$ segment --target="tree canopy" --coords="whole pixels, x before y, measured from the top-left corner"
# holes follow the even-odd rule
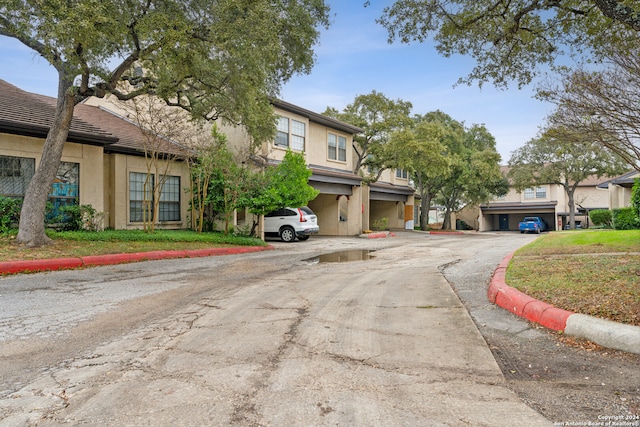
[[[584,67],[562,70],[557,80],[550,80],[541,85],[538,94],[540,98],[554,103],[557,108],[549,118],[550,124],[555,127],[572,128],[575,132],[587,135],[592,140],[607,148],[622,158],[632,167],[640,171],[640,106],[640,50],[636,49],[631,52],[622,53],[614,50],[609,54],[605,69],[598,71],[593,71]]]
[[[319,36],[318,26],[328,26],[328,9],[323,0],[143,0],[80,0],[32,2],[11,0],[0,3],[0,35],[15,38],[47,60],[58,72],[58,100],[53,125],[45,142],[42,159],[25,195],[17,241],[34,247],[49,241],[44,232],[44,211],[47,195],[58,166],[75,105],[87,97],[111,94],[124,101],[143,94],[157,96],[167,103],[188,110],[194,117],[217,118],[244,125],[251,137],[260,142],[273,136],[275,124],[269,98],[277,94],[282,83],[298,72],[309,72],[314,62],[313,47]]]
[[[365,175],[365,179],[370,182],[375,182],[389,165],[394,154],[385,149],[392,133],[410,124],[411,120],[410,115],[412,104],[401,100],[392,100],[377,91],[372,91],[371,93],[357,96],[352,103],[346,106],[342,112],[329,106],[323,114],[356,126],[364,130],[362,134],[354,136],[354,148],[356,156],[356,161],[354,165],[354,173]],[[363,171],[363,166],[370,168],[374,173],[368,174]]]
[[[638,32],[640,28],[640,6],[636,0],[561,0],[549,1],[473,0],[398,0],[385,8],[378,22],[387,29],[390,42],[397,40],[403,43],[422,42],[432,38],[438,51],[447,58],[456,54],[472,56],[478,63],[466,78],[461,78],[460,82],[491,82],[500,87],[505,87],[514,80],[520,87],[531,82],[544,66],[553,66],[560,55],[590,56],[596,59],[603,57],[613,45],[629,48],[636,45]]]
[[[570,223],[573,229],[575,225],[575,191],[580,183],[593,176],[597,178],[614,176],[624,172],[626,166],[620,157],[610,152],[603,150],[591,139],[590,135],[579,133],[567,128],[549,128],[538,138],[532,139],[513,153],[509,163],[510,168],[509,177],[517,190],[521,191],[529,187],[551,184],[561,185],[568,196],[570,215]]]

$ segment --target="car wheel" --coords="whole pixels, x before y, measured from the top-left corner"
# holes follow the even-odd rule
[[[298,236],[298,239],[302,241],[304,241],[308,240],[310,236],[308,235],[304,235],[302,236]]]
[[[282,241],[286,242],[290,242],[294,241],[296,236],[295,233],[294,229],[290,227],[283,227],[280,231],[280,237]]]

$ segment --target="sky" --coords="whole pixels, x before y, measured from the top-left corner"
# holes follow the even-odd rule
[[[328,106],[341,110],[358,96],[377,91],[390,99],[410,102],[413,106],[412,114],[425,114],[432,111],[440,110],[466,125],[483,124],[496,139],[496,146],[504,165],[508,162],[512,152],[536,136],[547,115],[553,109],[550,105],[534,99],[534,86],[519,89],[499,90],[486,83],[481,90],[478,86],[455,85],[459,78],[467,76],[474,66],[473,58],[466,57],[446,58],[438,54],[434,47],[428,43],[407,45],[398,43],[388,44],[386,30],[375,22],[386,5],[392,4],[391,0],[373,0],[367,8],[363,7],[364,0],[328,0],[331,10],[331,25],[327,30],[322,29],[319,44],[315,46],[316,63],[310,74],[295,76],[283,86],[280,99],[321,114]],[[57,76],[54,69],[31,50],[13,39],[0,36],[0,78],[26,91],[55,97],[57,90]]]

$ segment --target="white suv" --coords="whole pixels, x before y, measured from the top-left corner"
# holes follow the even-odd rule
[[[307,240],[311,234],[316,234],[320,231],[317,222],[317,217],[311,209],[305,206],[298,208],[282,208],[265,215],[264,222],[265,236],[274,237],[278,237],[285,242],[291,242],[297,238],[300,240]]]

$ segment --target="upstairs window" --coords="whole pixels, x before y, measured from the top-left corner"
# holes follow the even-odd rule
[[[396,177],[399,178],[404,179],[408,179],[408,174],[407,170],[401,169],[396,169]]]
[[[332,160],[337,160],[342,162],[346,161],[346,137],[330,133],[328,135],[328,158]]]
[[[547,196],[546,187],[542,186],[543,187],[530,188],[526,188],[524,191],[524,198],[527,199],[545,199]]]
[[[286,147],[296,151],[304,151],[305,145],[306,125],[302,122],[284,117],[279,116],[277,122],[275,145],[282,147]]]

